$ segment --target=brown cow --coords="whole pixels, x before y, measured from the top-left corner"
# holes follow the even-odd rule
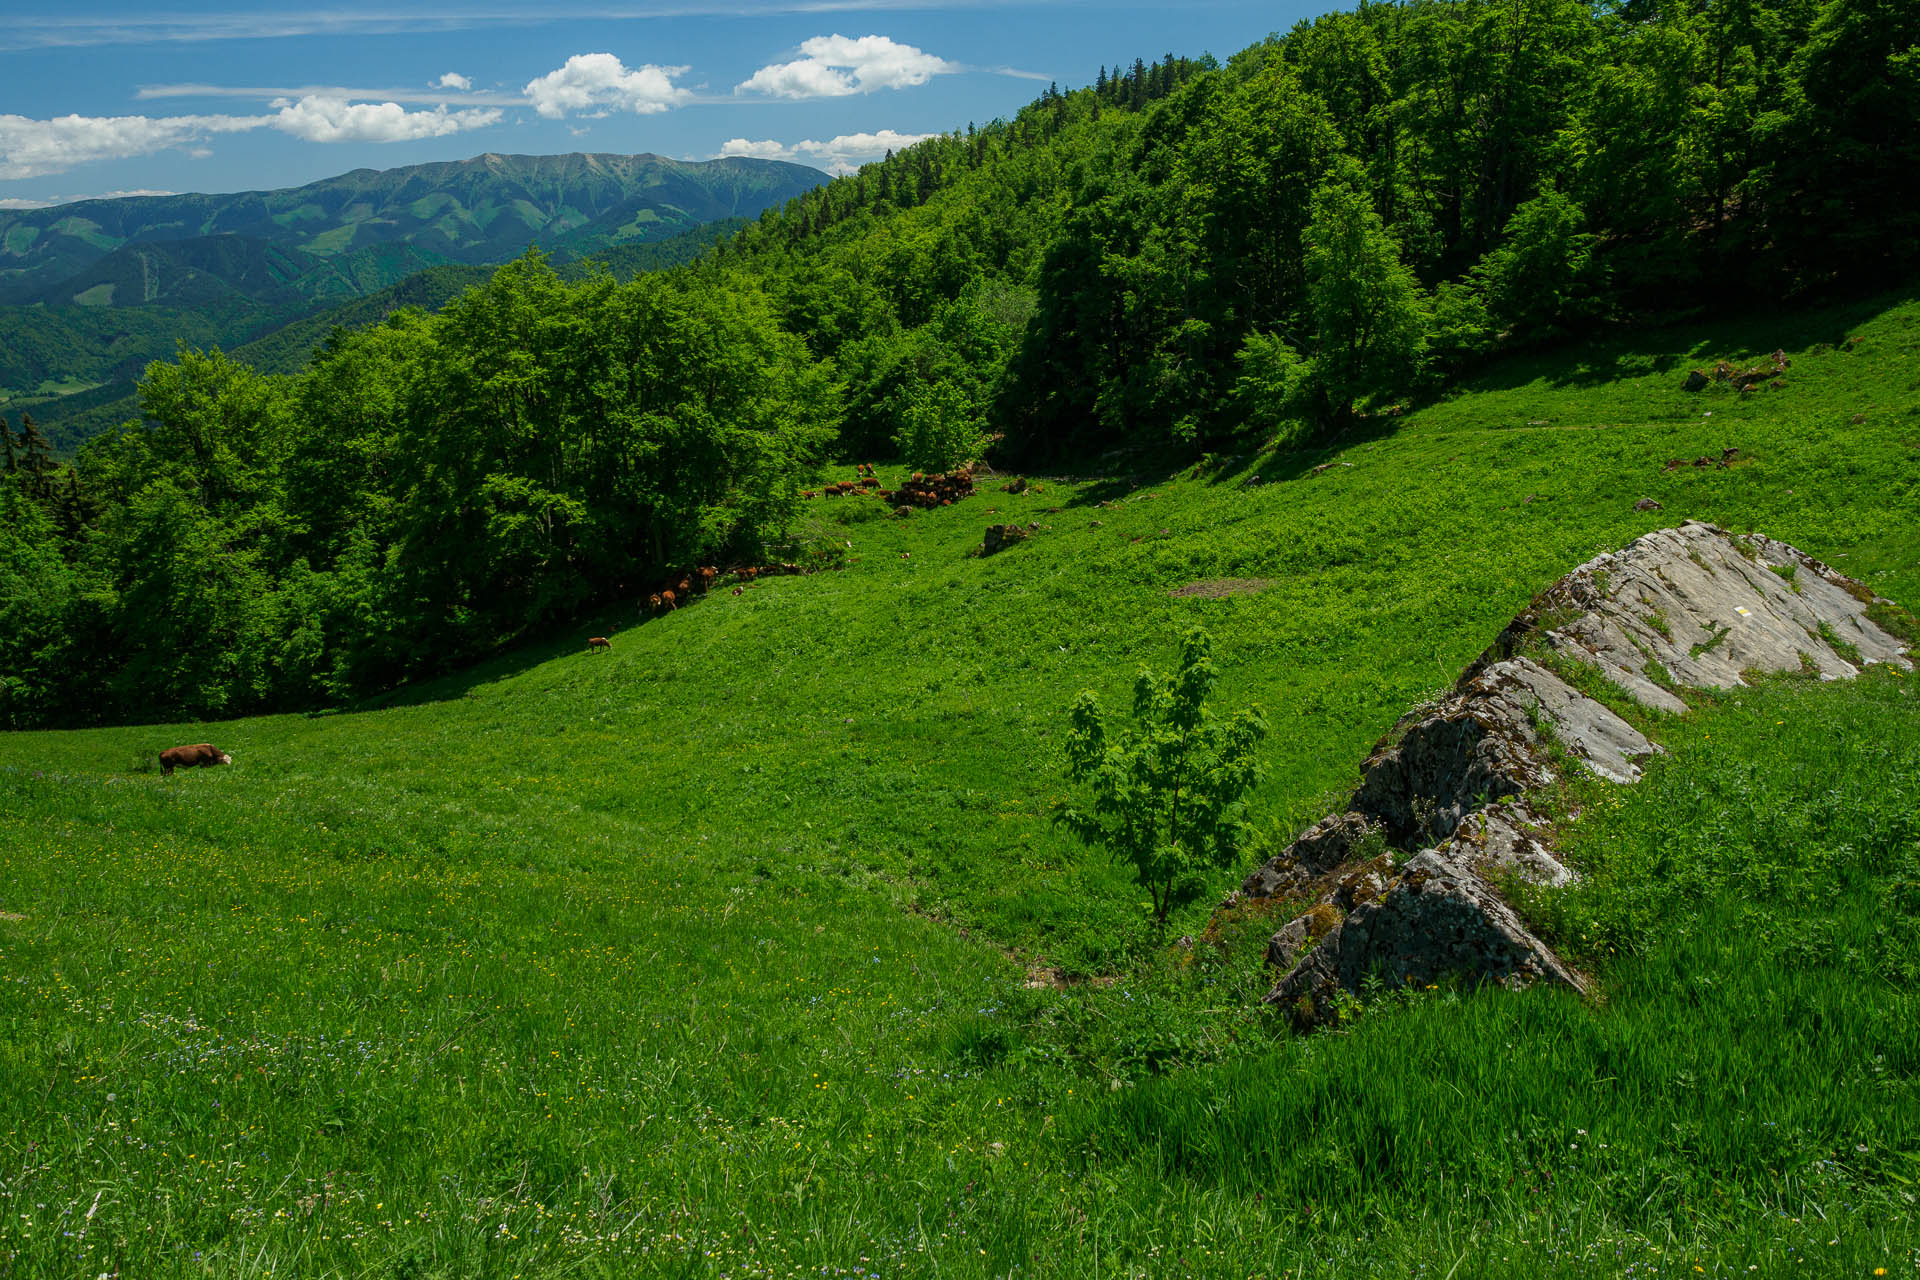
[[[188,768],[232,764],[231,756],[210,744],[202,743],[193,745],[172,747],[161,752],[158,758],[163,774],[170,776],[175,768]]]
[[[587,642],[588,652],[611,649],[611,642],[608,637],[600,636],[593,636]]]

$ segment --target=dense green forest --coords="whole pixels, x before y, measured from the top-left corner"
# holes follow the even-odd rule
[[[609,274],[564,281],[537,255],[515,262],[435,316],[412,310],[329,340],[297,375],[269,376],[211,351],[150,367],[140,387],[141,422],[90,444],[69,471],[11,432],[0,500],[0,725],[221,713],[332,703],[472,659],[554,621],[705,560],[761,558],[790,532],[798,487],[833,455],[945,468],[987,449],[1011,461],[1137,466],[1258,440],[1330,438],[1412,396],[1432,396],[1492,353],[1581,332],[1886,281],[1913,269],[1920,240],[1920,11],[1894,0],[1591,6],[1566,0],[1418,0],[1329,15],[1219,62],[1172,57],[1101,71],[1091,88],[1044,94],[1012,119],[933,138],[791,201],[683,270],[619,285]]]

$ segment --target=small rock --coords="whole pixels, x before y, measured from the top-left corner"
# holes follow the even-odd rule
[[[1266,963],[1272,968],[1284,970],[1291,969],[1308,942],[1308,915],[1303,915],[1290,922],[1270,938],[1265,954]]]
[[[992,555],[1028,537],[1028,530],[1016,524],[997,524],[987,526],[982,549],[982,555]]]
[[[1855,425],[1863,424],[1866,420],[1866,414],[1862,413],[1856,413],[1850,420],[1850,424]]]
[[[1650,498],[1643,498],[1635,503],[1633,509],[1642,512],[1663,510],[1662,503]]]
[[[1705,388],[1710,382],[1709,376],[1701,370],[1692,370],[1686,378],[1683,389],[1689,392],[1697,392]]]

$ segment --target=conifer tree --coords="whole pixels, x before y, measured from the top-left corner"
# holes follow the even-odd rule
[[[76,467],[68,466],[65,470],[66,482],[55,505],[54,515],[62,540],[70,544],[78,538],[86,523],[85,505],[78,484],[78,473]]]
[[[23,487],[28,496],[38,501],[44,501],[51,496],[51,473],[54,469],[51,446],[39,429],[30,413],[23,413],[21,421],[20,444],[22,455],[18,466],[24,474]]]

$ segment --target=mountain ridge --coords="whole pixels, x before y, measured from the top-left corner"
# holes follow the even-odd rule
[[[324,261],[381,245],[404,244],[439,261],[502,262],[538,239],[578,257],[614,245],[663,239],[705,222],[728,217],[752,217],[828,180],[826,174],[799,164],[739,157],[687,162],[653,154],[573,153],[541,157],[488,152],[462,161],[442,161],[382,170],[363,168],[292,188],[97,199],[28,210],[0,211],[0,302],[69,301],[94,284],[79,284],[100,261],[129,246],[239,236]]]

